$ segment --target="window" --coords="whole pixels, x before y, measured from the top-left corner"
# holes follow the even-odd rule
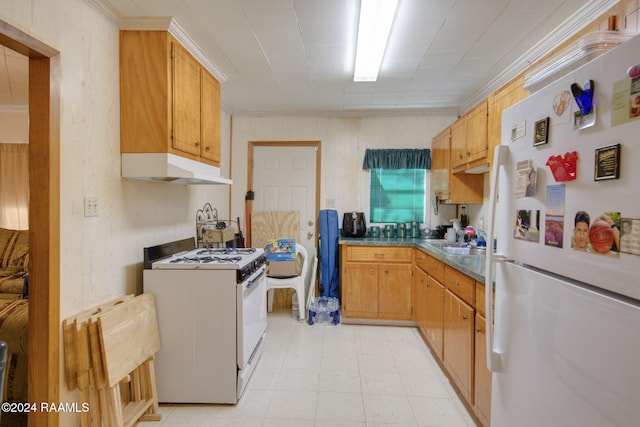
[[[414,221],[425,222],[426,188],[426,169],[385,169],[375,168],[370,170],[370,207],[371,223],[404,223]]]

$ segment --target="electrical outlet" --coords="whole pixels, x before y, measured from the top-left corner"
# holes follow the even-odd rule
[[[98,215],[98,198],[96,197],[85,197],[84,200],[84,216],[87,217],[97,217]]]

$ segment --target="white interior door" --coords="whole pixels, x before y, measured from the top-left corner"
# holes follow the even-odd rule
[[[300,241],[311,255],[315,247],[316,213],[316,165],[317,147],[311,146],[255,146],[253,154],[253,177],[252,188],[255,194],[253,205],[253,211],[281,211],[298,210],[300,222]]]

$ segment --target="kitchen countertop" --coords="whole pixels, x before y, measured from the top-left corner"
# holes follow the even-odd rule
[[[433,245],[429,242],[442,242],[445,240],[436,240],[424,238],[398,238],[376,237],[350,238],[352,237],[339,237],[339,244],[371,246],[390,246],[413,247],[421,249],[426,253],[480,282],[485,283],[485,256],[477,255],[452,255]]]

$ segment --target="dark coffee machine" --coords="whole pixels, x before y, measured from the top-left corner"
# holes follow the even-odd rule
[[[363,237],[366,232],[366,225],[365,216],[363,212],[354,212],[348,213],[344,213],[343,217],[342,228],[342,235],[346,237]]]

